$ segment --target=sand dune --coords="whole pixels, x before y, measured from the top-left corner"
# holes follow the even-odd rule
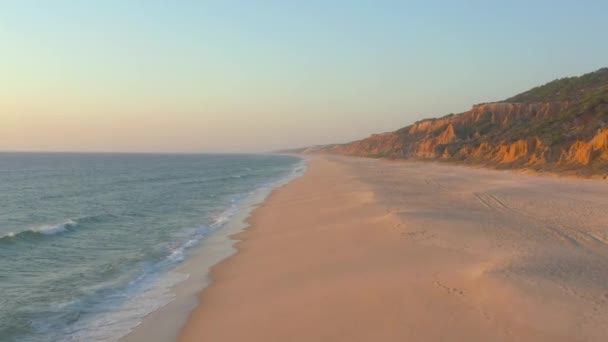
[[[222,263],[213,271],[213,284],[202,293],[201,302],[181,334],[180,341],[606,341],[608,337],[608,184],[602,181],[542,177],[432,163],[400,162],[353,158],[320,156],[311,158],[308,174],[275,192],[252,216],[250,229],[238,235],[240,252]]]

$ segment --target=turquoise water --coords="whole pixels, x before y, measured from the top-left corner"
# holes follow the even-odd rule
[[[0,341],[114,341],[134,327],[143,317],[171,300],[169,287],[185,279],[186,275],[170,272],[206,235],[227,223],[247,197],[301,171],[303,167],[301,159],[285,156],[243,155],[123,155],[98,154],[0,154]]]

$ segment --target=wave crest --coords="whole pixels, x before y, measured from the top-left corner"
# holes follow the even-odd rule
[[[38,235],[53,235],[65,232],[74,227],[78,224],[75,220],[70,219],[58,224],[48,225],[41,226],[18,232],[10,232],[4,235],[0,236],[0,241],[5,240],[13,240],[22,237]]]
[[[74,226],[78,223],[70,219],[62,223],[54,225],[43,226],[33,229],[31,230],[45,235],[52,235],[60,233],[67,231],[68,227]]]

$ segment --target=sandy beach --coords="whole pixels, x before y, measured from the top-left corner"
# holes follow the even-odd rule
[[[249,218],[249,229],[236,235],[238,252],[213,268],[211,285],[200,294],[200,303],[181,332],[179,341],[575,341],[605,341],[608,337],[608,185],[602,181],[546,177],[425,162],[403,162],[341,157],[311,157],[306,175],[275,191]]]

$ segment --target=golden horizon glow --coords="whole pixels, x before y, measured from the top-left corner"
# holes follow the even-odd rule
[[[98,4],[61,0],[51,2],[15,2],[0,4],[0,40],[3,46],[0,70],[3,85],[0,91],[0,150],[162,152],[250,152],[348,141],[399,128],[420,119],[465,111],[474,103],[499,100],[558,77],[581,74],[604,66],[608,52],[607,44],[597,44],[608,27],[604,17],[607,4],[598,3],[594,6],[552,5],[554,19],[541,27],[535,26],[537,16],[546,14],[546,7],[516,0],[522,4],[443,4],[439,9],[422,2],[361,1],[347,7],[328,3],[241,2],[233,3],[126,1],[109,0]],[[576,46],[561,44],[565,38]]]

